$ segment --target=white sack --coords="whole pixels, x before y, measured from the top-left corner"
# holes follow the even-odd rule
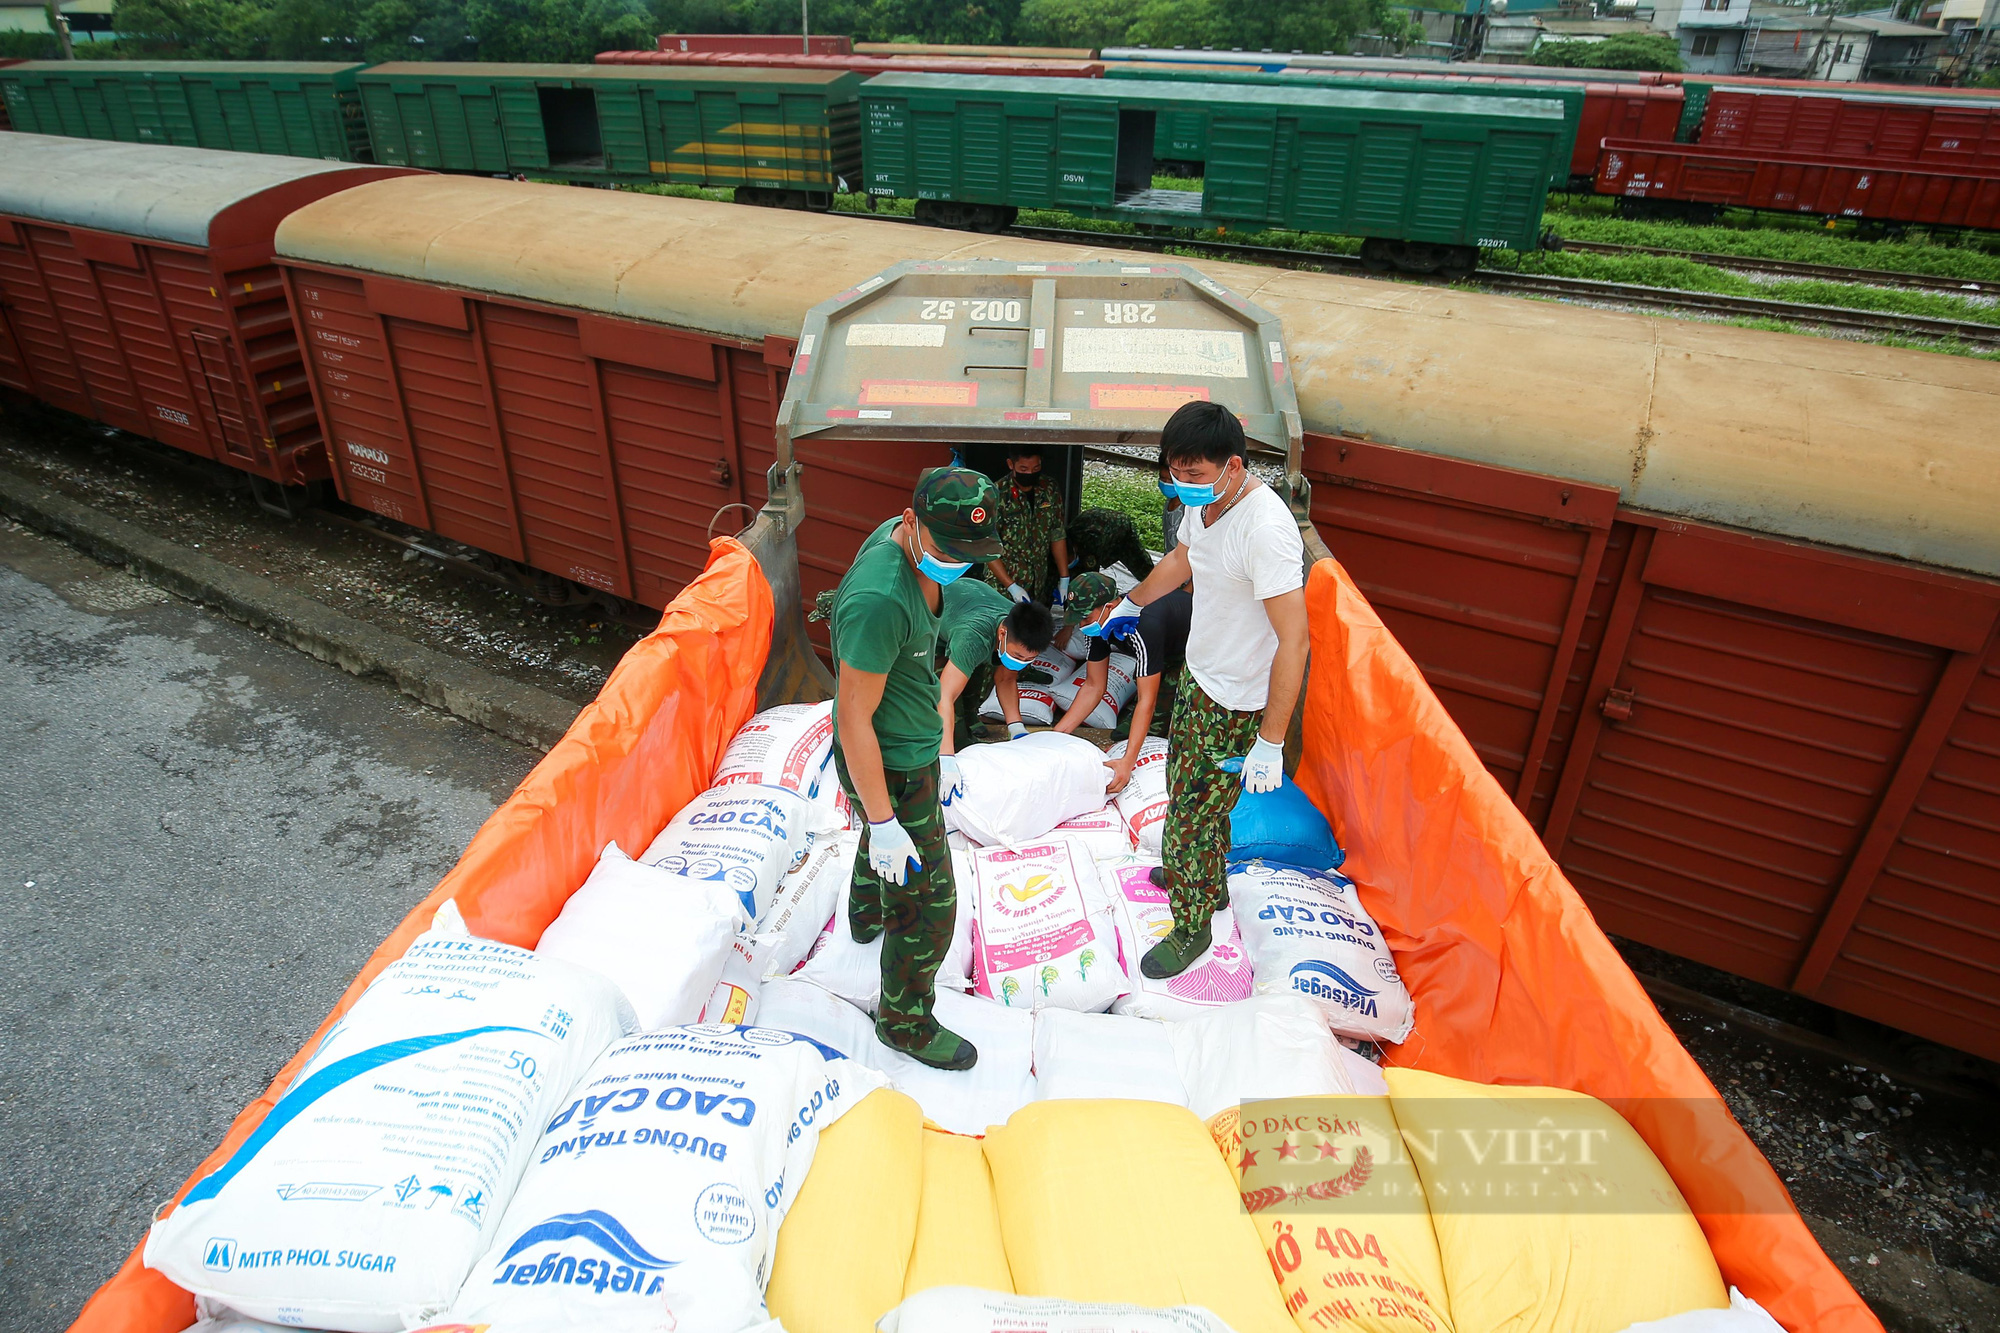
[[[1389,1096],[1386,1079],[1377,1063],[1341,1042],[1337,1041],[1336,1046],[1341,1068],[1357,1093],[1366,1096]]]
[[[934,1287],[909,1297],[877,1321],[877,1333],[990,1333],[994,1330],[1030,1330],[1034,1333],[1231,1333],[1230,1327],[1212,1312],[1202,1306],[1150,1307],[1014,1295],[966,1287]]]
[[[1334,870],[1314,872],[1255,859],[1232,869],[1229,877],[1230,899],[1255,971],[1259,995],[1294,991],[1318,1001],[1332,1030],[1341,1035],[1395,1043],[1405,1040],[1413,1026],[1414,1005],[1378,928],[1360,904],[1352,882]]]
[[[734,937],[725,955],[720,977],[702,1007],[697,1021],[706,1024],[742,1025],[755,1023],[764,968],[763,958],[769,943],[768,937],[744,935]]]
[[[812,982],[873,1015],[880,1001],[881,937],[863,945],[854,941],[847,922],[852,880],[851,873],[840,879],[836,907],[795,974]],[[971,987],[973,920],[969,892],[970,866],[964,855],[953,853],[954,877],[957,894],[952,942],[936,974],[936,988],[963,991]]]
[[[1168,742],[1162,738],[1148,737],[1143,739],[1140,751],[1125,787],[1112,798],[1125,822],[1132,844],[1142,855],[1158,858],[1162,855],[1163,826],[1169,805],[1167,764]],[[1118,759],[1125,755],[1129,740],[1117,742],[1106,751],[1109,758]]]
[[[748,920],[760,920],[771,904],[781,878],[804,858],[810,836],[824,819],[804,796],[783,788],[753,784],[734,784],[701,792],[676,814],[638,859],[693,878],[723,881],[738,894]]]
[[[936,992],[933,1014],[940,1024],[975,1044],[979,1059],[970,1071],[944,1071],[931,1068],[879,1042],[871,1016],[808,981],[797,977],[767,981],[760,1002],[760,1022],[799,1033],[842,1052],[886,1077],[895,1088],[917,1101],[927,1118],[952,1133],[979,1135],[1034,1099],[1032,1014],[1009,1010],[981,998],[941,989]]]
[[[1083,634],[1080,626],[1071,627],[1068,631],[1059,630],[1053,646],[1072,662],[1080,662],[1087,659],[1092,642],[1091,638]]]
[[[1733,1287],[1729,1288],[1730,1304],[1727,1308],[1707,1308],[1694,1310],[1657,1320],[1639,1322],[1627,1327],[1622,1333],[1783,1333],[1783,1327],[1755,1301]]]
[[[1106,660],[1107,674],[1106,693],[1084,720],[1084,725],[1109,730],[1116,725],[1118,715],[1131,701],[1136,689],[1136,659],[1131,655],[1113,651]],[[1050,688],[1058,706],[1066,712],[1087,680],[1088,664],[1082,662]]]
[[[1247,1100],[1355,1093],[1334,1041],[1316,1005],[1302,996],[1286,994],[1256,997],[1219,1008],[1199,1018],[1167,1024],[1190,1108],[1205,1121],[1221,1110]]]
[[[726,955],[744,920],[738,896],[724,883],[688,877],[631,861],[614,842],[606,845],[593,871],[543,933],[535,951],[539,957],[559,959],[597,972],[616,983],[633,1009],[639,1028],[647,1030],[695,1021],[722,974]]]
[[[876,1074],[805,1038],[768,1028],[695,1025],[627,1038],[606,1050],[555,1115],[538,1120],[539,1143],[491,1246],[468,1278],[450,1313],[454,1321],[491,1326],[493,1333],[570,1328],[616,1333],[735,1333],[769,1318],[762,1299],[780,1226],[810,1168],[820,1133],[883,1081]]]
[[[1012,1008],[1031,1009],[1052,1006],[1087,1012],[1103,1010],[1130,987],[1117,959],[1115,935],[1104,909],[1094,863],[1082,845],[1056,839],[1014,847],[981,848],[970,854],[975,912],[973,960],[977,992]]]
[[[1050,837],[1064,837],[1083,844],[1095,860],[1101,861],[1126,857],[1132,849],[1124,821],[1114,805],[1108,803],[1099,809],[1071,817],[1055,827],[1050,833]]]
[[[1180,1077],[1168,1025],[1140,1018],[1045,1008],[1035,1012],[1034,1048],[1036,1100],[1081,1099],[1121,1099],[1158,1101],[1180,1106],[1188,1105],[1187,1091]]]
[[[1099,875],[1112,905],[1122,965],[1128,975],[1131,992],[1114,1003],[1113,1012],[1150,1019],[1171,1020],[1194,1018],[1216,1007],[1249,998],[1254,991],[1254,974],[1230,907],[1222,907],[1211,920],[1211,946],[1178,976],[1156,980],[1143,977],[1139,961],[1172,930],[1173,918],[1167,892],[1150,882],[1152,864],[1132,858],[1099,864]]]
[[[391,1333],[444,1310],[495,1234],[500,1216],[533,1152],[534,1138],[587,1067],[633,1020],[615,984],[594,972],[465,933],[454,909],[383,971],[323,1040],[261,1124],[223,1166],[197,1181],[184,1200],[150,1229],[143,1260],[178,1285],[254,1319],[362,1333]]]
[[[812,705],[798,704],[780,705],[757,714],[737,732],[726,751],[710,786],[750,783],[782,787],[809,797],[818,789],[830,760],[833,736],[833,705],[831,700]]]
[[[947,827],[960,830],[985,845],[1023,842],[1042,838],[1064,820],[1100,809],[1105,804],[1105,786],[1109,773],[1102,753],[1088,741],[1073,735],[1043,732],[1017,740],[969,746],[957,755],[964,789],[944,810]]]
[[[814,946],[840,902],[843,886],[849,882],[861,834],[835,831],[814,834],[803,862],[783,876],[769,908],[758,922],[757,933],[769,940],[764,960],[764,975],[787,975],[795,970]]]

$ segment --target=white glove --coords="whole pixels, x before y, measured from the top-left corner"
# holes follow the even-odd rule
[[[885,821],[868,823],[867,849],[868,863],[871,870],[889,884],[904,885],[911,873],[922,872],[922,863],[916,853],[915,845],[902,825],[893,816]]]
[[[1008,736],[1010,741],[1020,739],[1028,735],[1028,729],[1025,723],[1020,721],[1015,721],[1007,723]]]
[[[949,805],[954,798],[963,792],[964,784],[961,772],[955,755],[939,755],[940,775],[940,800],[942,805]]]
[[[1066,603],[1069,590],[1070,578],[1061,576],[1058,581],[1058,588],[1053,601],[1053,607],[1062,608]]]
[[[1274,791],[1280,784],[1282,776],[1283,754],[1281,745],[1275,744],[1259,736],[1254,742],[1243,764],[1242,775],[1244,789],[1254,795]]]
[[[1103,624],[1102,637],[1116,639],[1126,638],[1136,631],[1141,610],[1128,596],[1122,599]]]
[[[1007,591],[1014,601],[1021,603],[1029,602],[1032,598],[1019,583],[1009,583]]]

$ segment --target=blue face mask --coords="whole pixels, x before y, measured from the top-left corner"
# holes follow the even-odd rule
[[[1214,483],[1195,485],[1176,483],[1175,489],[1183,505],[1189,507],[1201,507],[1214,502],[1217,498],[1217,489]]]
[[[1079,630],[1085,637],[1093,639],[1100,638],[1103,633],[1103,625],[1095,623],[1085,623],[1079,626]]]
[[[998,651],[998,661],[1005,668],[1016,672],[1027,669],[1031,665],[1031,661],[1015,658],[1003,648]]]
[[[1179,486],[1171,480],[1160,480],[1157,487],[1164,498],[1171,499],[1177,498],[1179,494]]]
[[[944,561],[919,548],[914,551],[919,571],[941,586],[949,585],[971,569],[971,562],[950,562]]]

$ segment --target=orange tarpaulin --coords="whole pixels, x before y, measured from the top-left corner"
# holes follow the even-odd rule
[[[1811,1238],[1776,1177],[1666,1025],[1519,813],[1488,774],[1407,656],[1337,564],[1316,566],[1308,586],[1314,648],[1299,782],[1334,820],[1365,900],[1392,946],[1418,1006],[1417,1031],[1392,1060],[1478,1081],[1561,1086],[1593,1094],[1619,1107],[1657,1153],[1700,1218],[1725,1275],[1796,1333],[1878,1333],[1881,1327]],[[669,607],[659,629],[632,649],[564,738],[479,831],[456,867],[378,949],[326,1021],[330,1025],[425,926],[439,903],[455,896],[473,932],[531,947],[610,839],[640,849],[706,782],[736,729],[748,718],[771,633],[772,596],[753,559],[733,540],[715,541],[708,570]],[[136,1252],[85,1307],[73,1329],[99,1333],[174,1333],[193,1322],[193,1298],[139,1263]],[[192,1182],[220,1164],[263,1118],[326,1026],[243,1113]]]
[[[1312,652],[1298,783],[1332,820],[1348,857],[1343,866],[1390,945],[1417,1006],[1415,1032],[1388,1056],[1393,1062],[1486,1083],[1551,1086],[1592,1094],[1617,1108],[1653,1149],[1698,1217],[1726,1280],[1757,1301],[1793,1333],[1880,1333],[1881,1325],[1818,1246],[1774,1172],[1665,1022],[1522,815],[1486,769],[1397,641],[1338,564],[1322,560],[1307,583]]]

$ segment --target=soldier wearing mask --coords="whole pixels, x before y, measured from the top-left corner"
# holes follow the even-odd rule
[[[1059,486],[1045,474],[1042,451],[1039,445],[1015,445],[1008,450],[1007,471],[999,483],[1000,557],[986,564],[986,580],[1018,602],[1035,601],[1060,607],[1068,591],[1069,553],[1065,530],[1065,499]]]

